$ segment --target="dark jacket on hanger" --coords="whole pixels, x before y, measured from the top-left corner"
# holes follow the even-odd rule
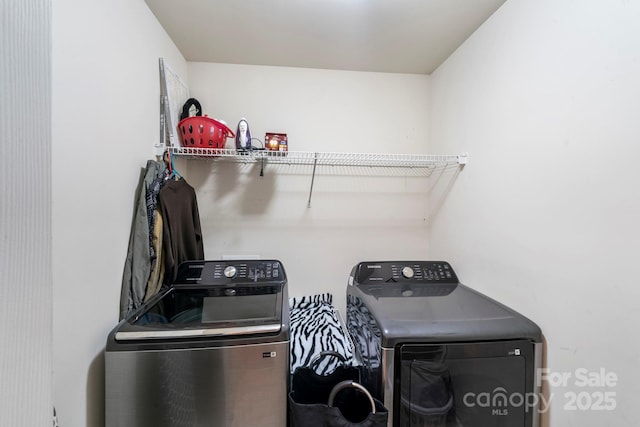
[[[164,285],[169,285],[175,280],[179,263],[190,260],[204,260],[204,253],[200,221],[195,190],[183,179],[175,181],[171,180],[166,183],[161,190],[158,197],[158,208],[161,212],[163,224],[163,249],[165,265]]]
[[[130,236],[128,250],[123,273],[120,308],[120,319],[124,318],[129,312],[140,307],[143,302],[151,267],[149,244],[149,225],[146,201],[146,194],[155,179],[162,174],[166,167],[164,162],[148,160],[144,173],[141,177],[135,203],[135,211]]]

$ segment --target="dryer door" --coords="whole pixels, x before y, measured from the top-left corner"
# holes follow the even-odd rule
[[[434,345],[418,344],[401,344],[396,366],[400,373],[395,379],[394,408],[394,425],[405,427],[517,427],[532,426],[532,415],[539,396],[534,394],[534,344],[523,340],[482,343],[469,343]]]

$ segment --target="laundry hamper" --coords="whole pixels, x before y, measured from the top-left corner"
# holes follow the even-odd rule
[[[386,427],[388,418],[388,412],[381,402],[373,398],[367,390],[353,378],[359,378],[359,370],[354,367],[341,365],[329,374],[318,374],[315,370],[315,366],[321,358],[331,356],[341,360],[342,356],[334,352],[322,352],[309,366],[296,368],[292,378],[292,389],[289,393],[288,400],[289,427]]]

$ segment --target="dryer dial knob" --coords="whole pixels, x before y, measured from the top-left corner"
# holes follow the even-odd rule
[[[227,266],[224,270],[223,275],[228,278],[232,278],[236,276],[237,272],[237,271],[236,267],[232,266]]]
[[[405,278],[409,279],[413,278],[415,273],[414,272],[413,268],[409,267],[410,266],[406,266],[402,268],[402,274]]]

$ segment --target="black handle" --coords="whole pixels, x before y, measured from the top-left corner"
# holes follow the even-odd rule
[[[376,413],[376,407],[373,398],[366,388],[360,384],[350,380],[346,380],[339,383],[332,389],[328,399],[327,406],[332,407],[336,396],[338,393],[340,391],[347,388],[354,388],[360,391],[366,395],[371,405],[371,413],[374,414]]]
[[[189,98],[185,103],[183,106],[181,115],[180,116],[180,120],[182,120],[188,117],[189,117],[189,111],[191,107],[191,106],[195,106],[197,110],[196,112],[196,116],[202,116],[202,110],[201,105],[197,99],[193,98]]]
[[[344,356],[338,352],[327,350],[328,351],[323,351],[315,355],[311,360],[308,365],[309,368],[314,369],[317,364],[326,356],[332,357],[336,357],[339,361],[343,363],[347,361],[346,360]]]

